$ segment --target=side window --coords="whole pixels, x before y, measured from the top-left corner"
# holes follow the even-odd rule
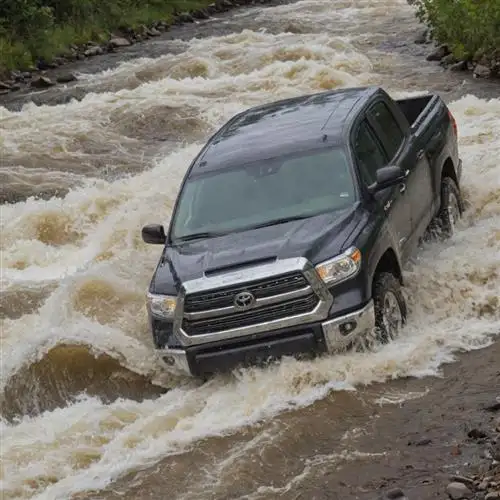
[[[390,160],[393,158],[404,140],[404,135],[399,125],[394,116],[386,104],[382,102],[378,102],[370,109],[369,113],[380,129],[384,136],[383,140]]]
[[[380,146],[372,132],[366,120],[363,120],[358,129],[355,140],[355,155],[358,161],[362,178],[366,185],[372,185],[376,180],[376,171],[382,167],[386,166],[387,162],[384,154]]]

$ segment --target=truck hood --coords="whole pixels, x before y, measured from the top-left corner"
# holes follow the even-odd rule
[[[343,250],[344,243],[359,222],[357,205],[337,212],[323,214],[302,220],[298,220],[267,227],[234,233],[218,237],[187,242],[177,246],[166,247],[161,261],[153,277],[152,290],[156,293],[172,294],[178,291],[182,282],[202,277],[204,273],[244,264],[250,262],[276,258],[305,257],[315,264],[338,254]]]

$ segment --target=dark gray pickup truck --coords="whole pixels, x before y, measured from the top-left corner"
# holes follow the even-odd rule
[[[388,343],[406,323],[407,309],[402,291],[403,279],[402,266],[427,233],[449,238],[463,209],[459,186],[461,171],[455,119],[439,96],[432,94],[394,101],[381,87],[337,89],[280,101],[249,109],[235,116],[210,138],[187,170],[166,233],[162,225],[147,225],[141,230],[144,242],[165,246],[148,290],[147,306],[154,343],[164,361],[173,368],[203,378],[220,371],[290,355],[333,353],[347,348],[366,337]]]

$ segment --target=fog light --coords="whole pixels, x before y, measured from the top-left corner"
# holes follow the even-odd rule
[[[344,336],[348,335],[349,334],[356,329],[357,325],[356,321],[352,320],[341,324],[339,326],[340,333]]]
[[[165,356],[164,355],[163,360],[167,365],[171,366],[175,365],[175,358],[172,356]]]

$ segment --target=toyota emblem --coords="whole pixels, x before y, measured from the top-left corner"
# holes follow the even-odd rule
[[[245,310],[250,308],[254,305],[256,300],[253,294],[247,291],[239,292],[235,297],[233,302],[235,307],[240,310]]]

